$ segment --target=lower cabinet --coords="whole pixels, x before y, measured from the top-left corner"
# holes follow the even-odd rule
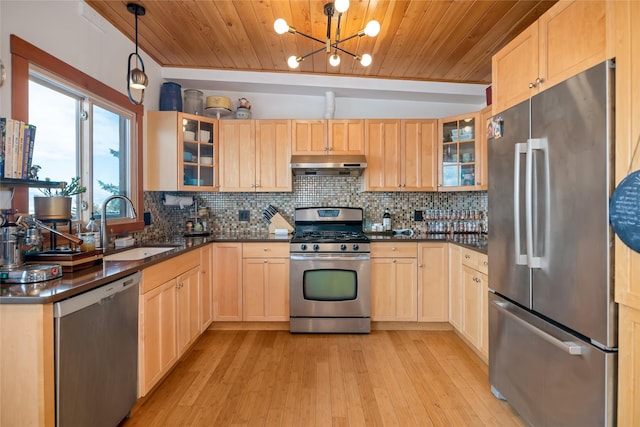
[[[640,425],[640,311],[632,307],[620,304],[619,309],[619,356],[618,413],[618,422],[620,426]]]
[[[461,253],[462,249],[460,246],[453,244],[449,244],[449,260],[448,264],[449,272],[449,323],[457,330],[462,330],[462,298],[463,294],[462,289],[462,262]]]
[[[177,297],[177,308],[178,332],[177,336],[178,342],[178,354],[182,355],[200,334],[201,329],[200,324],[200,267],[197,266],[184,273],[177,277],[176,281]]]
[[[417,280],[417,242],[371,242],[371,321],[417,321],[418,300],[417,295],[418,289]]]
[[[418,243],[418,316],[417,320],[420,322],[447,322],[449,318],[448,267],[448,243]]]
[[[199,252],[192,251],[144,269],[140,289],[139,344],[139,396],[145,396],[161,378],[171,369],[182,353],[197,336],[199,332]]]
[[[201,276],[200,285],[200,332],[204,332],[213,321],[213,280],[212,276],[213,250],[213,245],[206,245],[200,249],[200,272]]]
[[[213,256],[212,260],[213,280],[213,317],[214,321],[243,321],[242,304],[242,243],[226,242],[213,243]]]
[[[452,260],[450,267],[450,322],[467,340],[481,354],[486,358],[488,357],[488,281],[487,273],[488,261],[486,255],[466,248],[455,248],[451,244],[450,253]],[[452,263],[457,257],[461,260],[457,266]]]
[[[243,321],[289,321],[289,243],[243,243],[243,250],[242,288],[243,316]]]

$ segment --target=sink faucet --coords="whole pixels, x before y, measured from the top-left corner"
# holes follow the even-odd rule
[[[104,251],[108,248],[109,240],[107,233],[107,221],[106,210],[108,203],[114,199],[121,199],[127,202],[131,210],[132,215],[128,218],[136,218],[136,212],[133,203],[130,199],[123,195],[112,195],[107,198],[103,203],[101,211],[101,231],[102,247]]]

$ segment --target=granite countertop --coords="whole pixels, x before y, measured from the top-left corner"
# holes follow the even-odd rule
[[[216,232],[209,236],[189,237],[177,237],[162,241],[146,243],[142,246],[174,246],[174,249],[139,260],[127,261],[104,261],[99,265],[69,273],[64,273],[62,277],[50,281],[27,284],[16,284],[0,283],[0,304],[40,304],[53,303],[76,295],[116,280],[177,255],[196,249],[204,245],[215,242],[289,242],[290,236],[276,236],[267,232],[259,233],[250,233]],[[412,236],[398,235],[392,235],[388,233],[370,234],[371,241],[433,241],[452,242],[486,254],[486,236],[470,235],[455,235],[451,237],[444,234],[416,234]],[[120,249],[124,251],[132,247]]]

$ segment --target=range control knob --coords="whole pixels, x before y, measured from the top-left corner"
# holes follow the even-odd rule
[[[341,244],[340,248],[343,252],[344,251],[347,249],[347,246],[344,244]]]
[[[318,244],[314,244],[313,246],[313,250],[316,251],[320,250],[319,249],[319,245]]]
[[[300,247],[300,249],[304,251],[305,250],[307,249],[307,245],[305,244],[301,244]]]
[[[357,244],[353,244],[353,249],[354,251],[358,251],[359,247],[359,245]]]

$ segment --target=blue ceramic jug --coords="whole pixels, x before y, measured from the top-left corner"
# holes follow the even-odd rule
[[[182,112],[182,100],[181,87],[179,84],[172,82],[166,82],[162,84],[160,95],[160,100],[159,111],[175,111]]]

